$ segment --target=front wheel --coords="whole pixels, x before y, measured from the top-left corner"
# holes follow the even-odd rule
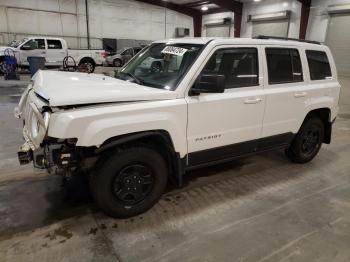
[[[324,139],[324,125],[321,119],[316,117],[307,119],[300,129],[293,141],[290,147],[286,150],[286,154],[289,159],[293,162],[298,163],[305,163],[310,161],[316,156],[320,149]]]
[[[102,163],[96,173],[91,180],[91,189],[95,201],[98,207],[107,214],[116,218],[125,218],[137,215],[146,211],[152,207],[160,198],[166,187],[167,182],[168,172],[164,159],[158,152],[146,147],[137,146],[120,151],[111,156]]]
[[[115,59],[113,62],[114,67],[121,67],[123,63],[122,62],[120,59]]]

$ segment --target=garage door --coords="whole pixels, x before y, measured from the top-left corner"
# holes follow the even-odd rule
[[[219,25],[215,26],[206,26],[206,36],[209,37],[229,37],[230,35],[230,26],[228,25],[222,25],[218,26]]]
[[[281,37],[287,37],[288,35],[289,22],[286,18],[282,20],[266,21],[254,21],[253,23],[253,27],[252,36],[254,37],[260,35],[276,36]]]
[[[350,14],[335,14],[331,15],[327,31],[326,43],[330,48],[334,57],[339,75],[344,76],[350,77],[350,28],[349,30],[350,22]]]

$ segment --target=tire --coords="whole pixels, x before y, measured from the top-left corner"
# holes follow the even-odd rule
[[[5,73],[5,65],[4,58],[0,58],[0,75],[4,75]]]
[[[84,60],[79,63],[79,67],[81,67],[85,70],[86,70],[87,73],[93,73],[95,69],[95,63],[92,61],[88,59],[86,60]]]
[[[155,151],[149,148],[140,146],[136,146],[115,153],[102,162],[96,173],[91,180],[91,191],[96,204],[100,209],[108,215],[115,218],[126,218],[140,214],[148,210],[159,200],[165,189],[167,184],[168,172],[165,161],[161,155]]]
[[[113,62],[113,66],[116,67],[121,67],[123,64],[121,60],[119,59],[115,59]]]
[[[306,163],[312,160],[318,153],[324,140],[324,125],[321,119],[317,117],[313,117],[306,120],[303,124],[296,136],[292,142],[291,146],[285,151],[286,155],[292,162],[297,163]]]

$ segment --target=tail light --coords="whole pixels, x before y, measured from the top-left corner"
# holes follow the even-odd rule
[[[105,51],[103,52],[101,52],[101,56],[104,58],[106,58],[109,54],[109,52]]]

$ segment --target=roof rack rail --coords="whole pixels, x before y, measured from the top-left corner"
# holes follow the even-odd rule
[[[322,43],[317,41],[305,40],[294,38],[281,37],[273,36],[259,35],[255,37],[252,38],[255,39],[269,39],[284,40],[295,41],[308,43],[321,45]]]

